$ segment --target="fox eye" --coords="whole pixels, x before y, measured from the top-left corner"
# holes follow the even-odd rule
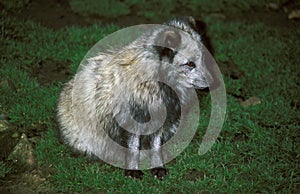
[[[195,68],[196,66],[194,62],[190,61],[185,64],[185,65],[191,68]]]

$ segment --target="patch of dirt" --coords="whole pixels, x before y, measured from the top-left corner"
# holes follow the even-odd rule
[[[200,180],[206,178],[204,177],[208,176],[207,172],[203,171],[199,171],[195,169],[187,169],[185,174],[183,175],[183,179],[190,181],[193,181],[194,182],[198,180],[199,178]]]
[[[42,60],[37,63],[37,68],[32,69],[31,76],[36,78],[40,84],[44,85],[46,84],[58,82],[63,82],[67,80],[67,79],[71,74],[69,68],[71,62],[69,61],[56,61],[52,59],[46,59]]]
[[[20,19],[32,20],[41,23],[42,25],[55,30],[67,27],[74,26],[86,26],[91,25],[96,23],[105,25],[106,24],[114,24],[118,25],[122,27],[140,24],[143,23],[151,23],[151,21],[145,18],[138,16],[134,13],[129,15],[122,16],[122,18],[109,18],[103,17],[104,18],[95,17],[85,17],[74,12],[71,8],[69,4],[69,0],[50,0],[52,1],[44,0],[34,0],[29,3],[27,7],[19,12],[10,13]]]
[[[87,19],[77,14],[72,11],[69,5],[69,0],[34,0],[29,3],[27,7],[16,13],[13,13],[17,18],[36,21],[47,27],[54,29],[58,29],[74,25],[79,26],[85,26],[91,24]]]
[[[13,149],[18,142],[18,138],[15,138],[11,135],[16,131],[11,131],[13,132],[9,132],[1,133],[0,136],[0,161],[2,161],[6,160],[9,155],[13,150]]]
[[[299,21],[295,20],[292,20],[288,19],[288,15],[282,10],[276,11],[271,11],[267,9],[259,9],[254,12],[255,13],[248,12],[250,13],[245,13],[227,14],[226,16],[226,20],[224,21],[242,21],[246,23],[244,24],[248,24],[263,23],[271,27],[284,30],[291,28],[296,28],[297,25],[299,25]]]
[[[295,0],[287,0],[279,4],[272,3],[266,4],[264,8],[257,8],[253,7],[251,11],[247,12],[237,13],[227,13],[226,16],[226,20],[229,21],[242,21],[246,23],[244,24],[248,24],[263,23],[271,27],[272,27],[283,30],[291,29],[291,28],[295,29],[297,25],[299,25],[300,20],[294,19],[289,19],[289,13],[296,9],[300,9],[298,8]]]
[[[40,193],[57,193],[54,187],[51,183],[51,182],[46,179],[39,170],[32,170],[34,171],[17,174],[11,174],[3,180],[0,179],[0,193],[11,194]]]
[[[236,133],[235,134],[232,140],[230,141],[233,143],[243,142],[247,142],[249,141],[249,137],[248,136],[245,132],[241,131]]]
[[[51,172],[50,168],[46,167],[40,168],[42,169],[37,168],[37,165],[34,154],[34,149],[36,144],[40,139],[40,135],[41,131],[45,131],[47,128],[41,124],[27,128],[25,132],[27,135],[23,134],[24,130],[22,127],[12,126],[6,122],[10,119],[8,117],[4,116],[5,119],[0,120],[2,124],[2,129],[3,129],[0,133],[0,161],[11,167],[11,172],[4,177],[0,179],[0,193],[14,194],[33,193],[55,193],[53,188],[50,182],[46,179]],[[5,129],[3,126],[5,123]]]
[[[244,76],[244,72],[243,72],[240,70],[238,65],[231,60],[227,61],[221,62],[218,62],[218,65],[222,73],[227,76],[234,80],[238,79]]]

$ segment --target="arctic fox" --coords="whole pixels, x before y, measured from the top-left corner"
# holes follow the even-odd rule
[[[208,88],[212,81],[212,76],[205,64],[204,54],[204,48],[198,25],[193,17],[185,17],[180,19],[174,19],[167,22],[162,26],[145,34],[125,47],[108,53],[101,53],[97,56],[89,59],[88,64],[65,85],[60,95],[58,106],[58,118],[61,128],[61,134],[64,142],[74,149],[91,156],[106,160],[118,158],[125,162],[125,175],[136,178],[142,178],[143,174],[139,165],[140,158],[144,157],[142,151],[151,149],[151,172],[153,176],[161,179],[167,174],[167,170],[164,166],[164,155],[161,149],[162,145],[166,142],[176,133],[180,120],[182,104],[188,103],[190,90],[195,88],[199,89]],[[114,142],[125,150],[121,152],[111,151],[114,144],[110,142]],[[152,132],[147,124],[152,121],[151,126],[160,128]],[[164,122],[160,126],[161,115],[165,115]],[[133,118],[134,122],[128,121]]]

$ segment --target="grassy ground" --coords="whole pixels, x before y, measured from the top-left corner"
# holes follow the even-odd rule
[[[81,193],[102,191],[112,193],[187,193],[212,192],[237,193],[273,192],[293,193],[300,189],[300,175],[299,170],[300,144],[299,85],[300,47],[300,25],[286,30],[258,22],[247,24],[240,20],[226,22],[222,19],[208,16],[204,18],[207,24],[208,33],[215,51],[215,58],[221,65],[236,64],[240,76],[224,75],[228,101],[228,108],[226,120],[220,136],[211,151],[202,156],[197,155],[200,143],[208,122],[209,108],[209,96],[205,96],[202,102],[199,129],[194,139],[185,151],[169,164],[169,175],[162,181],[154,180],[148,172],[141,181],[125,178],[122,170],[103,163],[90,161],[82,156],[74,157],[65,145],[59,142],[55,117],[56,101],[63,83],[74,74],[79,63],[89,49],[100,39],[118,29],[116,26],[102,26],[97,24],[85,27],[69,27],[58,30],[49,29],[35,22],[19,19],[2,10],[0,23],[1,29],[0,43],[1,47],[0,70],[0,111],[11,118],[10,126],[28,134],[28,130],[40,131],[42,138],[37,144],[35,152],[39,168],[48,170],[47,178],[54,186],[56,192],[77,192]],[[224,11],[223,4],[227,2],[234,11],[249,11],[254,6],[263,7],[264,4],[257,1],[242,2],[233,0],[214,4],[203,1],[202,5],[195,5],[197,1],[192,1],[190,5],[194,9],[198,6],[209,12]],[[36,70],[44,65],[57,67],[59,63],[64,65],[62,78],[51,81],[45,81],[48,75]],[[238,102],[256,96],[262,103],[245,108]],[[71,7],[84,15],[94,12],[94,10],[80,10],[77,6],[86,9],[93,9],[79,5],[80,1],[72,0]],[[0,162],[0,178],[8,175],[13,172],[10,165]],[[5,2],[6,10],[10,10],[13,5]],[[29,1],[23,1],[17,7],[25,6]],[[142,6],[136,0],[131,6]],[[151,18],[147,12],[140,12]],[[125,10],[131,8],[121,5]],[[55,73],[62,73],[57,68]]]

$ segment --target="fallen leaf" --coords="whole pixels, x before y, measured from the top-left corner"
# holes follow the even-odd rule
[[[241,102],[241,104],[243,107],[247,107],[251,105],[256,105],[261,103],[261,100],[257,97],[250,97],[250,98],[246,100]]]
[[[288,19],[300,19],[300,10],[294,10],[288,15]]]
[[[279,4],[273,3],[268,3],[267,5],[266,3],[266,8],[267,8],[273,11],[278,11],[280,8]]]

